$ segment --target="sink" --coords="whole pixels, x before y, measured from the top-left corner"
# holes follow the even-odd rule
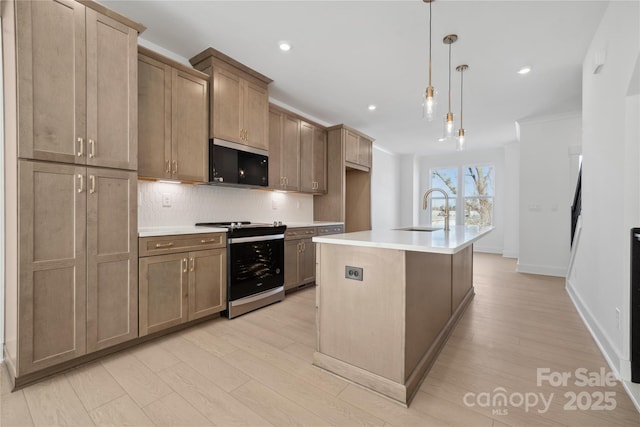
[[[407,227],[395,229],[395,230],[404,231],[414,231],[427,232],[431,232],[439,230],[442,230],[442,228],[436,227],[416,226],[410,226],[412,227]]]

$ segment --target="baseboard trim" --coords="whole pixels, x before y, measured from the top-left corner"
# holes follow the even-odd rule
[[[566,277],[567,271],[565,267],[555,267],[534,265],[526,264],[521,264],[519,261],[515,270],[520,273],[524,273],[542,275],[560,277]]]
[[[504,251],[502,254],[503,257],[507,258],[511,258],[516,259],[519,257],[519,253],[518,252]]]

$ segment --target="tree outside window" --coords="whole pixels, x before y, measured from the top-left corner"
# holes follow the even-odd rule
[[[493,211],[495,190],[494,181],[494,167],[490,165],[475,165],[462,167],[435,169],[431,171],[431,187],[440,188],[446,191],[449,196],[450,220],[451,224],[468,225],[493,225]],[[431,207],[430,212],[432,225],[444,225],[444,197],[437,193],[432,193]]]

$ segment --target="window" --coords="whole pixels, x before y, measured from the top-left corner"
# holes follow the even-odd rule
[[[490,165],[473,165],[461,167],[435,169],[431,170],[431,188],[439,188],[447,192],[449,199],[450,224],[465,225],[493,225],[493,211],[495,190],[494,183],[494,167]],[[445,198],[438,191],[431,194],[430,209],[430,216],[431,224],[435,226],[444,226],[444,216]]]

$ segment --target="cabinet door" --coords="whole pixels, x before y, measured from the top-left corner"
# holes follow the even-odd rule
[[[243,143],[251,147],[268,150],[268,92],[267,88],[248,81],[243,81],[243,121],[245,133],[245,139]]]
[[[327,193],[327,132],[323,129],[315,128],[313,136],[313,170],[314,180],[316,184],[314,191],[316,193]]]
[[[22,375],[78,357],[86,353],[86,183],[85,168],[68,165],[19,161],[19,210],[21,219],[19,265],[20,280],[19,289],[19,313],[20,317],[18,375]]]
[[[91,165],[133,170],[137,170],[137,122],[138,118],[137,101],[137,32],[126,26],[91,9],[86,8],[87,76],[87,164]]]
[[[366,167],[371,168],[372,164],[372,141],[365,138],[359,137],[358,156],[358,164]]]
[[[279,111],[270,110],[269,113],[269,169],[269,187],[277,189],[282,188],[283,183],[282,179],[283,175],[282,170],[282,162],[281,162],[283,138],[283,126],[284,114]]]
[[[297,240],[285,240],[284,245],[284,254],[285,258],[284,269],[284,288],[287,290],[294,288],[300,284],[299,264],[300,240],[296,239]]]
[[[133,339],[138,336],[138,249],[136,236],[137,230],[137,173],[118,170],[88,168],[87,175],[87,351],[91,352]]]
[[[226,248],[192,252],[189,255],[189,320],[193,320],[220,312],[226,309],[226,289],[227,285],[226,278]]]
[[[305,192],[312,193],[315,188],[314,169],[313,171],[314,161],[314,126],[302,121],[300,123],[300,191]]]
[[[186,181],[203,182],[208,182],[208,155],[207,118],[208,114],[207,103],[207,82],[175,69],[172,72],[172,164],[173,178]]]
[[[186,322],[188,318],[188,253],[180,253],[167,255],[140,258],[139,263],[139,335],[143,336]]]
[[[15,1],[18,26],[17,39],[17,71],[19,134],[19,157],[80,164],[85,164],[86,91],[85,34],[85,7],[78,2],[65,0],[50,0],[46,1]]]
[[[138,176],[154,178],[171,178],[171,79],[172,75],[170,66],[143,55],[139,55],[138,62]]]
[[[289,190],[297,191],[300,187],[299,180],[299,160],[300,120],[286,115],[284,116],[283,133],[282,160],[282,169],[285,180],[283,188]]]
[[[239,143],[245,143],[240,139],[241,133],[241,87],[242,83],[240,77],[234,73],[223,68],[218,67],[214,69],[213,82],[214,80],[213,110],[211,113],[213,118],[213,133],[212,137]]]
[[[301,241],[302,245],[302,249],[300,259],[300,279],[301,283],[307,283],[312,282],[315,278],[315,266],[316,268],[315,259],[315,245],[310,237]]]
[[[348,130],[345,130],[345,162],[358,163],[359,159],[358,157],[359,141],[359,136],[356,134]]]

